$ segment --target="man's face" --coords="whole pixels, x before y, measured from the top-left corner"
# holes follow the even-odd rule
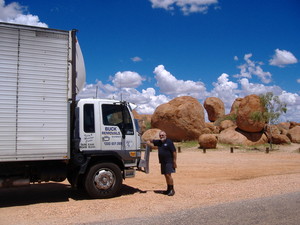
[[[166,133],[162,132],[159,134],[159,136],[161,141],[165,141],[166,139]]]

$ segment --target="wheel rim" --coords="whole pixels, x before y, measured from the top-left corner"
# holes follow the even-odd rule
[[[94,179],[94,183],[97,188],[102,190],[106,190],[113,186],[115,182],[115,178],[114,174],[111,170],[107,169],[102,169],[96,172]]]

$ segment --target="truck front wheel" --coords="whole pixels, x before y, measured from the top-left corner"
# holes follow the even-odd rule
[[[84,185],[86,190],[90,197],[95,198],[109,198],[115,196],[120,189],[122,185],[122,176],[120,168],[116,165],[112,163],[100,163],[91,167],[88,172],[86,176]]]

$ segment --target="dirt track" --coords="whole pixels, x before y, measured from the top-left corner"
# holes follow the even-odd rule
[[[150,174],[145,174],[138,172],[136,178],[125,180],[121,195],[113,199],[97,200],[90,200],[83,194],[71,189],[68,183],[53,183],[32,185],[24,188],[0,189],[0,224],[80,224],[90,222],[136,217],[156,215],[160,213],[221,203],[244,199],[256,198],[291,192],[300,191],[300,161],[299,144],[292,144],[271,152],[267,154],[263,151],[251,150],[253,151],[235,150],[234,154],[227,149],[208,150],[205,154],[197,148],[183,149],[178,155],[178,170],[174,175],[176,195],[169,197],[155,192],[165,189],[164,177],[160,174],[156,151],[151,153],[150,164]]]

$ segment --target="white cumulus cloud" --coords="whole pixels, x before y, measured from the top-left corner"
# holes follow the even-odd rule
[[[167,71],[163,65],[160,65],[156,67],[154,71],[155,77],[157,81],[156,85],[160,88],[160,90],[162,93],[176,97],[178,96],[187,95],[192,96],[196,98],[201,98],[201,96],[203,97],[206,93],[205,94],[206,89],[204,84],[201,82],[197,82],[189,80],[183,81],[185,80],[179,80],[168,71]]]
[[[261,62],[256,62],[251,60],[252,55],[251,53],[249,54],[245,54],[244,59],[247,62],[237,67],[240,69],[240,73],[236,75],[234,75],[234,77],[241,78],[252,78],[253,75],[255,75],[264,83],[270,83],[271,81],[272,74],[269,72],[264,72],[261,66],[264,64]]]
[[[156,93],[155,89],[151,88],[147,88],[145,91],[143,88],[142,92],[137,92],[135,98],[136,99],[132,99],[133,95],[129,96],[128,100],[134,100],[131,102],[134,102],[138,105],[137,110],[140,114],[152,114],[154,111],[158,106],[171,100],[171,99],[164,95],[156,95]]]
[[[79,98],[77,99],[84,98],[102,98],[115,99],[119,94],[119,89],[110,84],[104,84],[100,81],[98,81],[94,84],[86,84],[82,91],[81,91],[77,97]]]
[[[283,102],[287,103],[287,104],[291,105],[295,104],[297,99],[300,96],[294,93],[290,93],[285,91],[281,91],[283,92],[279,95],[279,99]]]
[[[214,89],[210,92],[209,96],[217,97],[221,99],[224,103],[226,106],[227,104],[230,109],[232,102],[238,97],[238,84],[228,80],[229,75],[225,73],[223,73],[219,78],[218,76],[217,82],[215,82],[213,83]]]
[[[0,0],[0,22],[4,22],[11,23],[28,25],[44,27],[48,27],[49,26],[45,23],[41,22],[40,21],[38,16],[27,13],[27,11],[26,7],[22,6],[18,3],[17,2],[13,2],[9,4],[6,5],[4,0]]]
[[[113,83],[115,87],[124,88],[135,88],[141,85],[144,78],[137,73],[135,72],[129,71],[125,71],[123,72],[117,72],[114,77],[111,78]]]
[[[151,3],[153,8],[162,8],[166,10],[174,10],[177,6],[185,15],[189,15],[191,13],[206,13],[208,10],[209,6],[215,4],[215,6],[218,2],[218,0],[150,0]]]
[[[262,94],[268,92],[273,92],[274,94],[279,93],[283,90],[277,86],[267,86],[263,84],[259,83],[252,83],[246,78],[242,78],[240,81],[241,87],[240,93],[244,96],[252,94],[258,94],[256,95]]]
[[[285,50],[276,49],[275,52],[275,53],[272,58],[272,59],[269,60],[270,65],[281,67],[285,67],[285,66],[290,64],[294,64],[298,62],[297,58],[290,52]]]
[[[138,107],[137,109],[139,113],[144,114],[149,114],[153,113],[156,107],[171,100],[171,99],[164,95],[156,95],[155,89],[153,88],[142,89],[140,93],[136,88],[140,86],[144,80],[138,73],[130,71],[125,71],[123,72],[118,72],[112,77],[110,77],[110,83],[105,84],[101,81],[98,81],[94,84],[86,84],[83,90],[78,94],[78,99],[85,98],[101,98],[108,99],[125,100],[136,104]]]
[[[287,105],[287,110],[286,114],[282,114],[281,118],[281,121],[294,121],[299,122],[300,120],[300,112],[299,114],[300,108],[300,97],[298,94],[286,92],[287,91],[282,91],[282,93],[278,95],[280,100],[283,102],[285,102]]]

